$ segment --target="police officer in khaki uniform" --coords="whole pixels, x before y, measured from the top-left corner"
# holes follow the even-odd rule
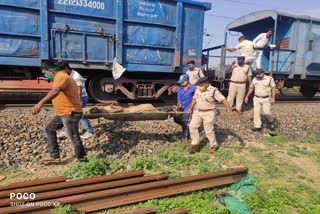
[[[195,67],[195,61],[193,60],[189,60],[191,61],[187,62],[188,69],[186,73],[187,74],[189,75],[189,82],[193,85],[195,85],[198,80],[203,77],[205,77],[205,76],[201,68],[199,68]]]
[[[257,69],[255,72],[255,77],[252,82],[249,89],[244,102],[248,103],[249,96],[254,92],[253,105],[254,103],[254,126],[253,131],[261,131],[262,129],[261,114],[261,108],[268,121],[270,124],[270,135],[276,135],[276,131],[273,116],[272,118],[270,107],[271,109],[271,104],[274,104],[275,102],[276,86],[273,78],[264,74],[264,71],[261,69]],[[270,98],[270,92],[271,94],[271,101]]]
[[[222,103],[226,106],[228,115],[232,115],[233,114],[231,109],[227,101],[218,89],[210,85],[208,77],[203,77],[198,80],[196,84],[198,85],[197,89],[195,93],[190,107],[188,111],[189,115],[193,112],[191,121],[189,125],[190,134],[191,140],[191,144],[188,148],[189,151],[193,151],[198,147],[200,139],[199,136],[199,132],[198,127],[203,123],[206,136],[209,141],[209,153],[213,153],[218,149],[218,145],[216,141],[214,130],[214,121],[215,99]],[[193,111],[194,106],[196,106],[195,110]]]
[[[233,106],[234,100],[236,96],[236,111],[240,114],[242,114],[242,111],[241,111],[244,98],[246,89],[246,84],[247,80],[249,80],[249,84],[251,84],[251,78],[252,74],[251,71],[250,66],[245,64],[245,57],[241,56],[237,58],[238,65],[234,62],[226,69],[226,73],[232,72],[232,75],[230,80],[229,91],[228,95],[227,100],[231,108]]]

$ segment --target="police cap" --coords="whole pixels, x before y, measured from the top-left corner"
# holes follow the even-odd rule
[[[210,82],[208,78],[207,77],[203,77],[199,79],[196,83],[196,85],[199,85],[203,83],[209,83]]]

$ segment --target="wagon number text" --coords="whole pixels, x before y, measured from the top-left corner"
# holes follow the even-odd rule
[[[58,4],[63,5],[73,6],[78,7],[88,7],[90,8],[104,10],[105,8],[105,4],[104,2],[88,0],[58,0]]]

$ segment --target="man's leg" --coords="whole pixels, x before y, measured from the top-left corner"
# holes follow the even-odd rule
[[[183,116],[182,123],[183,121],[182,127],[183,135],[183,139],[188,140],[190,137],[189,127],[190,119],[190,115],[188,114],[183,114]]]
[[[192,118],[190,123],[189,126],[191,141],[191,146],[189,147],[191,150],[193,149],[198,145],[199,145],[200,140],[199,131],[198,129],[202,122],[202,120],[200,116],[201,113],[199,111],[195,110],[192,115]],[[192,147],[194,148],[191,148]]]
[[[79,122],[83,115],[83,113],[74,112],[70,115],[67,115],[62,117],[62,120],[66,128],[68,137],[72,144],[73,144],[75,152],[75,156],[76,156],[78,160],[82,161],[85,158],[86,154],[82,142],[80,138],[79,131]]]
[[[238,84],[237,89],[236,104],[236,110],[239,112],[241,112],[242,108],[242,106],[245,94],[246,88],[246,84]]]
[[[227,100],[231,108],[232,108],[236,94],[237,94],[237,84],[230,82],[228,95]]]
[[[181,141],[183,142],[184,141],[186,137],[185,136],[185,131],[186,133],[185,129],[188,129],[188,126],[185,124],[184,119],[184,114],[179,115],[178,117],[174,117],[174,122],[182,127],[182,137]]]
[[[47,136],[48,150],[51,158],[56,159],[60,158],[59,149],[59,145],[57,144],[57,140],[56,131],[60,129],[63,125],[63,124],[60,117],[58,116],[54,116],[50,121],[45,128],[45,131]]]
[[[202,114],[204,126],[205,133],[207,138],[208,138],[209,142],[209,149],[216,149],[218,146],[215,135],[214,130],[214,115],[215,117],[214,111],[210,111]]]
[[[271,113],[271,106],[270,99],[265,99],[262,105],[263,115],[265,115],[266,118],[268,122],[270,127],[270,132],[271,130],[270,135],[271,135],[275,136],[276,135],[276,131],[274,121],[274,119]]]
[[[261,110],[261,104],[259,100],[260,98],[255,97],[253,98],[254,110],[254,129],[261,129],[261,124],[262,126],[261,119],[261,114],[260,116]]]
[[[257,51],[256,66],[257,69],[261,69],[261,63],[263,54],[263,50],[255,50]]]
[[[89,121],[83,117],[80,120],[80,121],[87,133],[93,135],[94,133],[93,129]],[[81,102],[82,108],[85,108],[88,101],[88,96],[83,97],[81,98]]]

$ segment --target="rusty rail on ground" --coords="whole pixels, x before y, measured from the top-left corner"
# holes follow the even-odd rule
[[[38,214],[51,213],[51,209],[57,205],[68,204],[73,208],[79,211],[87,213],[104,210],[159,198],[168,197],[189,192],[217,187],[232,184],[238,181],[242,178],[246,176],[248,170],[245,166],[244,168],[230,169],[222,171],[184,177],[168,180],[169,174],[162,174],[145,176],[143,171],[130,172],[120,173],[112,175],[101,176],[93,178],[39,185],[23,187],[22,184],[17,185],[19,188],[8,190],[0,191],[0,213],[7,214],[12,213],[16,214],[21,213],[34,213]],[[10,191],[17,193],[21,191],[34,192],[36,196],[34,200],[26,199],[10,199]],[[188,212],[185,210],[172,211],[166,214],[182,214]],[[12,187],[17,184],[11,184]]]

